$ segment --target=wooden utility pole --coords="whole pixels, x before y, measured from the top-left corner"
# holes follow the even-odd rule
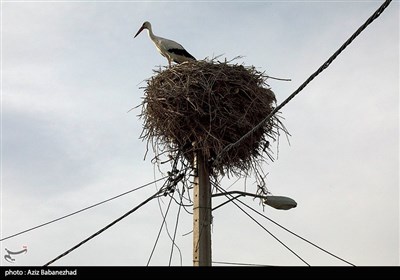
[[[197,175],[195,173],[193,193],[194,198],[193,215],[193,266],[211,266],[211,186],[209,176],[209,171],[207,167],[207,162],[201,152],[197,152],[195,156],[195,164]]]

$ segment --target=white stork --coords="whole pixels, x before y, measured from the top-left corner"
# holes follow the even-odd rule
[[[152,29],[150,22],[145,21],[134,37],[138,36],[144,29],[147,29],[149,37],[152,40],[160,54],[167,58],[170,68],[173,61],[179,64],[188,61],[192,61],[196,60],[192,55],[185,50],[183,46],[178,43],[174,41],[159,37],[153,34]]]

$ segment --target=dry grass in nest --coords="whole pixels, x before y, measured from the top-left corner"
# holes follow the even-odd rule
[[[140,117],[144,119],[144,125],[141,138],[151,144],[156,154],[156,158],[163,153],[178,155],[192,163],[195,151],[200,151],[209,162],[209,168],[212,174],[216,175],[217,173],[248,174],[249,170],[258,162],[267,158],[272,160],[271,151],[269,145],[271,140],[275,140],[280,123],[277,118],[273,117],[251,135],[243,140],[239,145],[225,153],[220,154],[224,147],[235,142],[259,123],[273,110],[276,103],[275,96],[266,83],[267,76],[251,67],[211,60],[184,63],[164,70],[155,70],[155,75],[148,80]],[[221,156],[218,161],[214,162],[217,155]]]

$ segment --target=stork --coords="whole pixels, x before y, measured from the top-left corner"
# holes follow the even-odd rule
[[[152,40],[160,54],[167,58],[170,68],[173,61],[179,64],[188,61],[195,61],[196,59],[189,53],[185,50],[183,46],[178,43],[177,42],[154,35],[150,22],[145,21],[134,37],[135,38],[145,29],[147,29],[149,37]]]

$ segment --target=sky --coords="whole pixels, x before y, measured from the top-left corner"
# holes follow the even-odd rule
[[[159,54],[145,33],[132,38],[144,21],[151,21],[155,35],[179,41],[198,60],[221,55],[221,60],[243,56],[235,62],[251,65],[273,77],[288,78],[292,81],[267,80],[279,103],[285,99],[333,54],[384,1],[148,1],[1,1],[1,239],[8,236],[60,217],[163,177],[168,168],[159,171],[152,163],[153,151],[146,152],[146,142],[140,139],[143,122],[138,116],[144,95],[145,80],[151,77],[154,69],[168,65],[167,60]],[[274,143],[275,161],[263,164],[268,189],[272,194],[292,197],[297,203],[297,207],[287,211],[261,206],[257,200],[247,197],[240,199],[276,222],[333,254],[357,266],[399,266],[399,1],[394,1],[332,64],[281,110],[284,124],[291,135]],[[153,200],[103,233],[54,263],[61,266],[192,266],[192,216],[184,211],[180,213],[174,249],[170,260],[172,242],[164,228],[152,255],[152,250],[163,219],[160,210],[166,211],[169,200],[164,198],[159,201]],[[298,238],[253,212],[249,212],[265,229],[246,216],[231,202],[213,212],[212,237],[212,264],[237,263],[282,266],[304,266],[302,259],[312,266],[344,266],[348,265]],[[42,266],[153,195],[162,181],[70,217],[1,242],[1,265]],[[221,184],[224,189],[256,192],[254,177],[246,179],[223,178]],[[167,217],[168,233],[173,234],[179,207],[174,203]],[[27,246],[27,253],[15,256],[14,264],[4,260],[5,249],[18,251]],[[298,255],[300,259],[268,233],[265,228]],[[224,203],[224,198],[213,198],[213,205]]]

